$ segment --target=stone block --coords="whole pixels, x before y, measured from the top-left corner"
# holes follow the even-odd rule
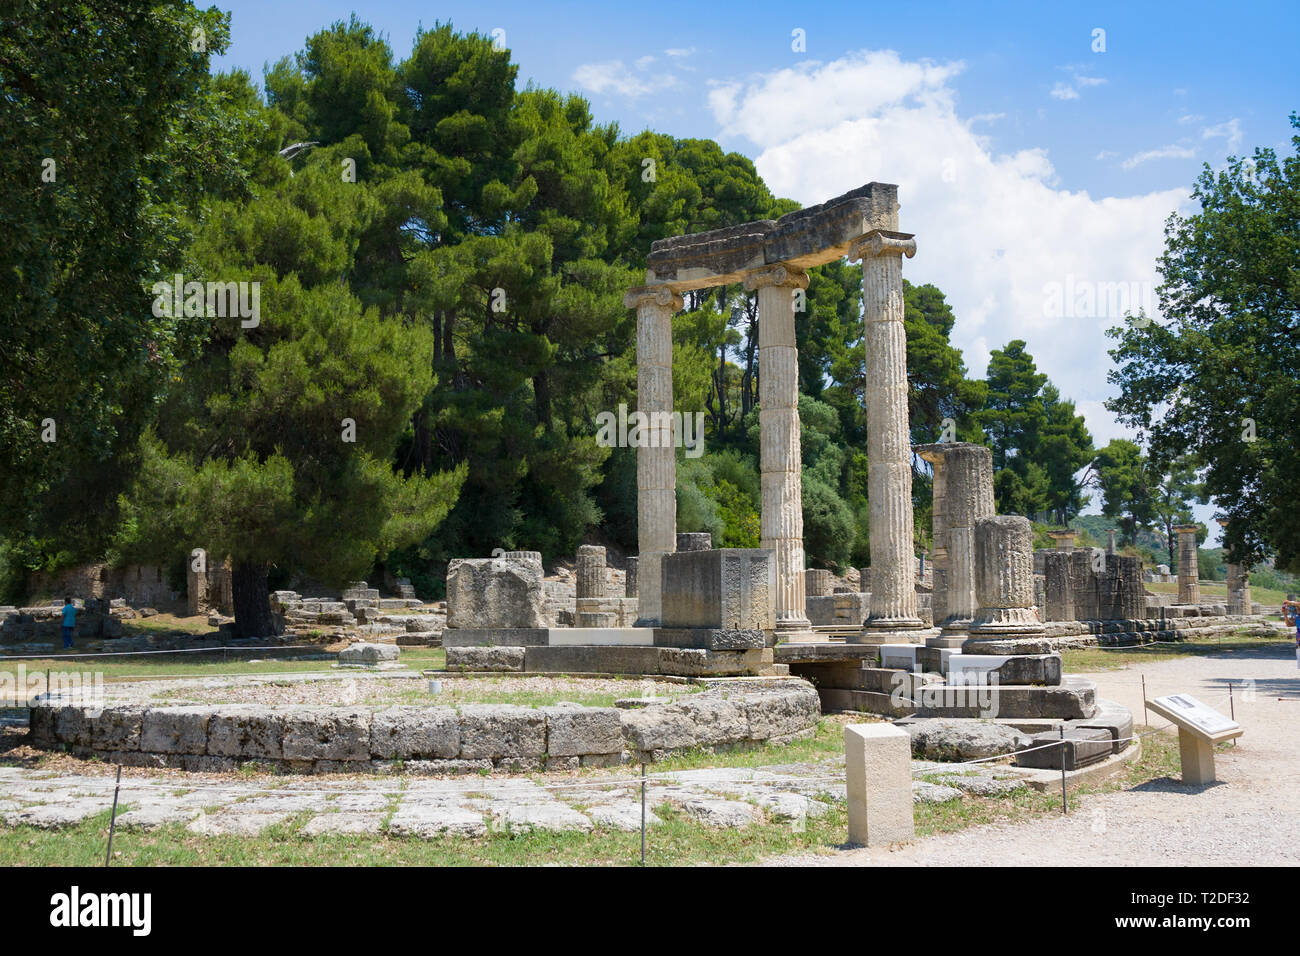
[[[398,706],[374,712],[370,727],[370,755],[377,759],[444,759],[458,757],[460,750],[459,719],[454,709],[447,707]]]
[[[480,647],[503,646],[513,647],[544,646],[550,642],[550,629],[546,627],[538,628],[449,628],[443,634],[443,646],[448,648],[459,647]]]
[[[91,722],[86,708],[80,705],[64,705],[56,708],[54,719],[54,729],[57,740],[64,745],[80,747],[91,747]]]
[[[547,731],[546,751],[551,758],[574,757],[590,754],[608,754],[622,752],[624,741],[619,709],[610,708],[548,707],[542,709],[546,717]]]
[[[346,709],[297,708],[284,711],[283,759],[290,760],[368,761],[370,757],[370,736],[371,712],[366,709]]]
[[[338,662],[345,665],[374,665],[384,662],[398,661],[400,654],[399,648],[394,644],[354,643],[339,653]]]
[[[207,737],[212,708],[206,706],[152,708],[144,713],[140,749],[147,752],[170,754],[183,754],[202,755],[207,753]]]
[[[460,758],[465,759],[497,759],[505,757],[542,757],[546,752],[546,717],[540,710],[509,705],[476,705],[463,708],[459,714],[461,747]]]
[[[523,670],[526,660],[524,647],[493,646],[489,647],[466,647],[448,646],[446,652],[446,667],[448,671],[463,671],[467,672],[486,671],[514,672]],[[444,641],[452,631],[444,631]]]
[[[846,769],[849,843],[870,847],[908,841],[914,838],[910,737],[905,731],[888,724],[866,724],[845,726]]]
[[[694,728],[688,716],[671,704],[637,710],[620,710],[620,718],[624,734],[631,749],[640,752],[667,751],[695,746]]]
[[[208,735],[208,753],[215,756],[244,757],[263,759],[280,759],[283,755],[284,720],[282,714],[260,706],[249,705],[234,707],[222,707],[214,712],[209,722]]]
[[[752,675],[759,673],[770,660],[765,660],[765,650],[726,650],[712,651],[694,648],[658,648],[658,672],[666,675],[694,677],[707,676],[729,676]]]
[[[741,700],[749,725],[749,738],[755,740],[764,740],[786,737],[815,726],[822,715],[819,695],[812,686],[802,681],[788,681],[779,687],[748,693]]]
[[[104,708],[90,719],[91,729],[91,747],[97,751],[140,751],[140,741],[145,709],[143,705],[115,705]]]
[[[527,672],[646,674],[659,673],[660,648],[642,646],[552,646],[524,648],[524,668]]]
[[[1092,717],[1079,721],[1077,726],[1094,729],[1103,729],[1110,733],[1112,738],[1112,751],[1117,754],[1132,744],[1134,725],[1132,713],[1126,708],[1114,702],[1102,699],[1098,701],[1098,711]]]
[[[902,726],[910,736],[913,755],[919,759],[946,761],[964,761],[1013,753],[1031,745],[1029,736],[1012,727],[984,720],[938,718],[909,721]]]
[[[1102,760],[1113,752],[1113,739],[1109,730],[1102,728],[1075,727],[1064,730],[1064,738],[1058,730],[1031,735],[1030,749],[1017,755],[1016,766],[1040,769],[1060,769],[1064,760],[1064,770],[1074,770]],[[1063,740],[1063,745],[1050,746]]]
[[[448,628],[536,628],[545,626],[542,572],[539,564],[498,559],[454,559],[448,564],[447,583]]]
[[[663,555],[661,571],[662,626],[670,628],[711,628],[773,630],[775,626],[774,600],[776,567],[773,552],[762,549],[718,549],[707,551],[684,552]]]
[[[708,650],[740,650],[761,649],[765,647],[766,637],[762,630],[751,629],[695,628],[654,628],[653,642],[657,647],[696,648]]]

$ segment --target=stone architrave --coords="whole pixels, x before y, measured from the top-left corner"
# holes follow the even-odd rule
[[[861,260],[865,326],[868,489],[871,530],[870,542],[872,578],[871,611],[859,640],[872,643],[902,640],[895,632],[923,631],[925,624],[919,616],[915,588],[916,569],[914,548],[906,350],[901,258],[915,256],[916,244],[912,234],[875,229],[853,242],[848,257]]]
[[[971,640],[983,640],[1041,635],[1045,631],[1034,606],[1032,530],[1028,519],[1018,516],[993,516],[976,521],[976,580],[979,608],[970,630]]]
[[[743,286],[750,291],[757,291],[759,320],[760,483],[761,487],[760,546],[775,552],[777,573],[776,611],[777,631],[807,631],[811,626],[806,614],[801,477],[800,425],[798,411],[798,358],[795,336],[795,293],[807,288],[808,278],[805,272],[776,263],[746,274]]]
[[[629,291],[624,298],[625,306],[637,309],[638,411],[648,418],[642,429],[637,461],[638,507],[639,597],[638,624],[651,627],[661,623],[660,566],[662,554],[674,552],[676,544],[676,480],[672,412],[673,408],[671,320],[674,313],[683,307],[682,298],[670,288],[642,286]]]
[[[936,646],[957,646],[964,638],[977,610],[975,574],[975,522],[995,514],[991,449],[974,443],[952,442],[917,446],[917,452],[933,465],[933,534],[934,542],[932,610],[934,623],[943,629],[942,635],[927,642]]]
[[[580,545],[577,551],[575,566],[575,595],[577,599],[591,598],[601,599],[605,597],[606,573],[606,548],[595,545]]]
[[[1178,551],[1179,555],[1177,579],[1178,583],[1178,604],[1184,605],[1200,604],[1199,582],[1198,551],[1196,537],[1198,529],[1197,525],[1182,525],[1172,528],[1178,536]]]

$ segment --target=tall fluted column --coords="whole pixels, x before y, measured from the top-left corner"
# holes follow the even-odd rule
[[[870,615],[864,625],[863,640],[875,641],[885,632],[917,630],[925,627],[917,612],[909,429],[908,392],[901,258],[914,256],[916,247],[912,234],[875,230],[852,242],[848,258],[862,260],[866,366],[866,408],[868,431],[870,542],[872,582]]]
[[[1196,535],[1198,529],[1196,525],[1183,525],[1172,528],[1178,535],[1179,552],[1178,571],[1178,604],[1200,604],[1198,554]]]
[[[995,514],[991,449],[974,443],[952,442],[921,445],[915,450],[934,467],[933,533],[935,544],[933,601],[934,623],[943,629],[942,636],[927,640],[933,646],[959,646],[969,628],[978,607],[976,591],[975,525],[978,520]]]
[[[624,298],[625,306],[637,309],[638,411],[647,416],[637,453],[639,588],[638,626],[656,626],[661,622],[662,600],[660,571],[662,555],[676,550],[676,481],[672,414],[673,407],[671,318],[684,305],[681,297],[668,288],[642,286],[629,291]]]
[[[1033,536],[1029,520],[1019,516],[993,516],[979,519],[975,525],[976,587],[979,606],[970,629],[970,639],[966,646],[994,639],[1020,638],[1041,635],[1044,630],[1034,604],[1033,560]]]
[[[801,491],[801,456],[798,405],[798,363],[794,318],[794,292],[809,285],[806,273],[777,263],[746,274],[744,281],[745,289],[758,292],[761,507],[760,524],[761,547],[776,552],[776,628],[778,632],[803,631],[812,628],[806,614],[805,569]]]

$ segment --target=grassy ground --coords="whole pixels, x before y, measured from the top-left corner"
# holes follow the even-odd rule
[[[149,833],[118,831],[114,839],[115,865],[360,865],[637,865],[640,859],[640,835],[597,828],[589,834],[497,831],[478,839],[452,837],[430,840],[381,836],[303,836],[298,833],[311,814],[301,814],[252,838],[198,836],[176,824]],[[669,806],[654,811],[659,823],[647,829],[647,864],[658,865],[753,863],[772,856],[799,853],[832,853],[847,840],[847,817],[842,803],[828,803],[824,816],[797,823],[772,819],[744,828],[709,828]],[[20,827],[0,831],[0,865],[102,865],[109,819],[107,813],[59,832]],[[915,811],[918,838],[988,823],[1015,822],[1061,812],[1060,793],[1020,790],[1009,796],[988,799],[969,796],[939,804],[917,804]],[[685,755],[655,766],[655,770],[793,763],[826,758],[842,752],[842,726],[849,718],[825,718],[814,737],[786,745],[733,754]],[[1178,775],[1177,737],[1162,733],[1144,738],[1142,757],[1128,768],[1123,779],[1077,792],[1082,795]],[[611,773],[627,776],[626,768]]]
[[[0,681],[8,674],[11,684],[17,681],[21,664],[29,681],[27,689],[33,694],[45,691],[45,671],[101,674],[105,682],[185,677],[211,677],[224,675],[283,674],[329,671],[331,662],[323,659],[299,660],[275,650],[253,652],[215,649],[210,653],[191,653],[171,655],[81,658],[55,655],[35,660],[17,661],[0,657]],[[401,649],[400,663],[412,669],[441,669],[445,667],[445,652],[442,648],[412,647]]]
[[[1252,601],[1263,605],[1265,614],[1276,616],[1280,613],[1281,604],[1286,598],[1285,592],[1259,587],[1251,585]],[[1226,582],[1216,582],[1200,581],[1199,588],[1202,603],[1214,603],[1227,602]],[[1177,582],[1148,582],[1143,586],[1153,594],[1167,593],[1176,594],[1178,590]]]
[[[1063,670],[1067,673],[1120,669],[1140,661],[1149,662],[1187,656],[1287,648],[1293,645],[1292,639],[1284,636],[1279,641],[1249,636],[1241,632],[1219,637],[1196,637],[1174,644],[1113,648],[1091,647],[1065,650],[1061,652]]]

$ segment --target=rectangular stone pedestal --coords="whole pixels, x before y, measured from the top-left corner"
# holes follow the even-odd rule
[[[911,781],[911,747],[909,733],[889,724],[846,725],[845,736],[849,842],[867,847],[882,846],[913,839],[915,835]]]

